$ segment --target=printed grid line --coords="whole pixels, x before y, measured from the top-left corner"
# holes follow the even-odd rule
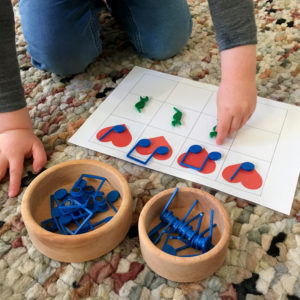
[[[286,118],[288,113],[288,112],[286,109],[284,120],[281,127],[279,137],[278,137],[276,145],[274,150],[273,153],[269,166],[267,171],[266,178],[267,180],[270,170],[274,157],[276,150],[276,149],[278,145],[279,140],[282,133],[283,127],[285,123]],[[266,179],[265,181],[264,179],[262,189],[264,188],[265,183]]]
[[[252,128],[257,129],[261,131],[264,131],[266,133],[270,133],[275,134],[279,136],[281,134],[274,131],[268,130],[258,127],[251,125],[246,124],[245,126]],[[216,116],[208,113],[206,112],[202,112],[202,114],[207,116],[216,118]],[[285,115],[286,115],[287,111],[286,109],[285,111]],[[287,117],[283,118],[285,119]],[[282,129],[281,127],[281,129],[280,132]],[[272,107],[274,107],[273,105]],[[282,110],[284,110],[283,108]],[[284,125],[284,122],[283,123]]]

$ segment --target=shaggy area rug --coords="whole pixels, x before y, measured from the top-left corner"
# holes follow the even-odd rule
[[[18,12],[18,2],[14,3],[16,23],[16,44],[22,79],[28,106],[36,135],[42,140],[48,155],[47,168],[66,160],[88,158],[109,163],[121,171],[128,180],[134,200],[134,210],[132,226],[125,240],[110,253],[92,262],[68,264],[51,260],[35,249],[30,240],[20,214],[20,206],[24,192],[32,177],[30,162],[26,161],[20,196],[13,198],[7,198],[8,178],[0,186],[0,299],[9,299],[150,299],[300,299],[300,191],[298,186],[290,216],[283,215],[258,205],[254,205],[215,190],[202,187],[197,184],[145,169],[96,152],[68,144],[68,140],[80,126],[135,65],[176,75],[207,83],[218,85],[220,78],[220,60],[207,2],[203,0],[188,0],[194,24],[192,35],[186,47],[175,57],[160,62],[137,57],[125,35],[108,12],[102,11],[100,18],[103,29],[103,54],[83,73],[66,78],[32,68],[23,35]],[[137,236],[137,220],[142,207],[152,196],[165,189],[176,186],[194,186],[208,191],[221,200],[229,213],[232,224],[232,235],[226,260],[221,268],[212,276],[200,282],[185,284],[169,281],[152,272],[143,261]],[[259,96],[300,106],[300,34],[300,5],[298,0],[255,0],[255,12],[258,30],[257,61],[257,84]]]

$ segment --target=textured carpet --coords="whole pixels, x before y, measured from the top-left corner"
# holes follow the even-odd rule
[[[132,226],[126,239],[110,253],[94,261],[73,264],[59,263],[44,256],[32,245],[20,216],[20,206],[23,194],[32,177],[30,161],[26,161],[21,193],[18,197],[7,199],[8,178],[0,185],[0,299],[7,299],[161,299],[300,299],[300,192],[297,188],[290,217],[207,188],[166,175],[144,169],[108,156],[68,144],[67,140],[135,65],[165,72],[217,85],[220,79],[220,61],[208,8],[207,2],[202,0],[189,1],[194,24],[192,36],[187,45],[176,57],[163,61],[155,61],[138,57],[133,50],[126,36],[107,12],[103,12],[100,17],[103,28],[104,52],[86,71],[71,78],[64,78],[33,68],[27,53],[19,18],[17,1],[15,5],[17,50],[26,97],[35,132],[46,148],[49,160],[46,168],[61,162],[73,159],[89,158],[109,163],[121,171],[128,178],[134,201],[134,216]],[[182,284],[166,280],[155,274],[146,266],[141,255],[137,235],[137,220],[143,205],[155,194],[167,188],[177,186],[193,186],[207,190],[223,202],[230,215],[232,223],[232,234],[228,254],[223,266],[211,277],[198,283]],[[257,64],[258,95],[300,106],[300,7],[299,0],[255,0],[255,11],[258,29]]]

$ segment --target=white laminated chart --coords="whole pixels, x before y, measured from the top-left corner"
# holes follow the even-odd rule
[[[128,161],[151,169],[196,182],[267,207],[286,214],[290,213],[300,170],[300,108],[292,105],[258,97],[256,110],[245,126],[233,136],[226,139],[223,145],[216,145],[215,138],[210,135],[217,122],[217,109],[216,105],[217,87],[143,68],[135,67],[69,140],[71,143]],[[174,114],[179,111],[181,123],[173,124]],[[148,97],[143,106],[138,110],[135,105]]]

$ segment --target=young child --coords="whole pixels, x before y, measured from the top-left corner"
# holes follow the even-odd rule
[[[75,0],[71,1],[45,0],[20,0],[20,10],[23,33],[28,45],[28,51],[35,67],[62,75],[80,73],[101,53],[100,26],[97,15],[103,6],[102,0]],[[218,132],[217,143],[222,144],[227,136],[242,127],[254,111],[256,104],[256,87],[255,83],[256,61],[255,45],[256,41],[256,30],[252,0],[208,0],[221,57],[221,66],[222,76],[217,98],[218,118],[217,130]],[[33,169],[37,172],[46,164],[46,155],[42,144],[38,138],[34,135],[23,92],[16,55],[13,12],[10,0],[0,0],[0,166],[0,181],[6,173],[9,167],[10,182],[8,194],[11,198],[18,194],[22,175],[24,158],[33,157]],[[184,47],[191,33],[192,23],[187,0],[108,0],[107,3],[113,14],[128,34],[137,52],[141,55],[154,59],[164,59],[174,56]]]

